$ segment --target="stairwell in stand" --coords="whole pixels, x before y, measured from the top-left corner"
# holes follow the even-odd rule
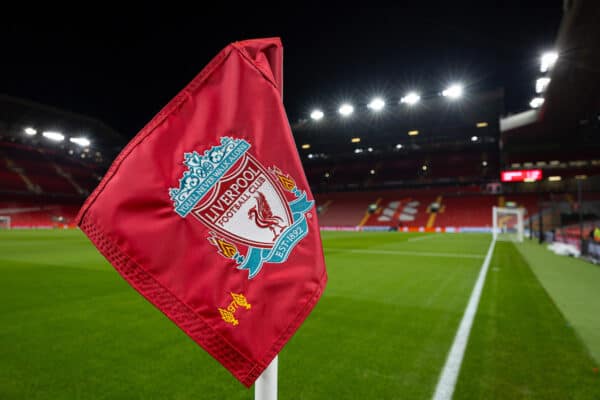
[[[369,211],[368,209],[360,222],[358,226],[360,227],[364,226],[369,219],[370,215],[371,215]],[[376,200],[375,204],[377,207],[378,208],[379,208],[382,198],[380,197]]]
[[[52,164],[56,171],[58,175],[66,179],[75,189],[79,194],[85,194],[86,192],[73,178],[70,174],[63,170],[60,166],[55,163],[52,163]]]
[[[16,174],[22,179],[26,186],[28,190],[38,194],[43,192],[40,186],[35,184],[28,178],[23,169],[17,166],[12,160],[7,157],[4,158],[7,168]]]
[[[435,202],[438,206],[438,210],[435,212],[430,211],[432,210],[428,210],[429,215],[430,214],[426,225],[426,229],[430,229],[433,228],[438,213],[443,211],[442,200],[443,197],[441,195],[436,198]]]

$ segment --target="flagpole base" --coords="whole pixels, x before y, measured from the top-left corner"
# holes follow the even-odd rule
[[[254,384],[255,392],[255,400],[277,400],[278,378],[278,356],[276,356],[269,365],[258,378]]]

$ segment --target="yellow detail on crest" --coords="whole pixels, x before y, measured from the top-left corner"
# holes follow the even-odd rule
[[[248,310],[249,309],[251,308],[251,304],[248,303],[246,297],[242,294],[240,294],[230,293],[235,303],[240,306],[243,307]]]
[[[223,309],[219,307],[219,311],[223,320],[228,323],[230,323],[234,326],[238,326],[239,322],[235,317],[233,313],[228,310]]]
[[[232,300],[226,308],[218,308],[221,316],[224,321],[233,325],[233,326],[237,326],[239,324],[239,320],[235,318],[235,314],[241,306],[247,310],[251,309],[251,305],[243,294],[238,294],[231,292],[230,293]]]
[[[237,247],[233,244],[221,238],[216,236],[215,232],[211,232],[211,236],[207,238],[210,243],[217,247],[219,253],[227,258],[233,258],[238,252]]]
[[[217,243],[219,250],[224,256],[228,258],[232,258],[237,252],[237,250],[236,246],[224,240],[219,238],[218,240],[217,238]]]
[[[280,170],[276,167],[273,167],[271,172],[275,174],[282,185],[286,190],[291,191],[296,187],[295,181],[288,175],[290,174],[285,174]]]
[[[294,180],[288,177],[280,175],[278,175],[278,178],[286,190],[290,191],[296,186]]]

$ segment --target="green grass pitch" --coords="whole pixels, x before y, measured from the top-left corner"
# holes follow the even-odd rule
[[[0,233],[0,399],[252,399],[253,394],[132,289],[115,272],[79,231],[4,231]],[[430,399],[490,242],[490,234],[326,233],[323,238],[330,281],[321,301],[280,355],[279,378],[280,399]],[[566,260],[527,246],[501,242],[496,246],[455,391],[454,399],[600,399],[600,376],[592,354],[600,354],[600,288],[600,268],[574,260]],[[576,305],[586,287],[585,306]],[[576,282],[580,274],[586,282]]]

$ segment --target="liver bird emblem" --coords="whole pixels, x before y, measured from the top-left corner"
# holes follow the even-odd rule
[[[283,221],[281,217],[274,215],[268,203],[264,194],[258,191],[258,195],[255,198],[257,204],[248,210],[248,218],[253,219],[256,225],[261,228],[266,228],[270,229],[274,236],[273,241],[277,238],[286,227],[282,225]],[[280,230],[277,232],[277,227]]]

